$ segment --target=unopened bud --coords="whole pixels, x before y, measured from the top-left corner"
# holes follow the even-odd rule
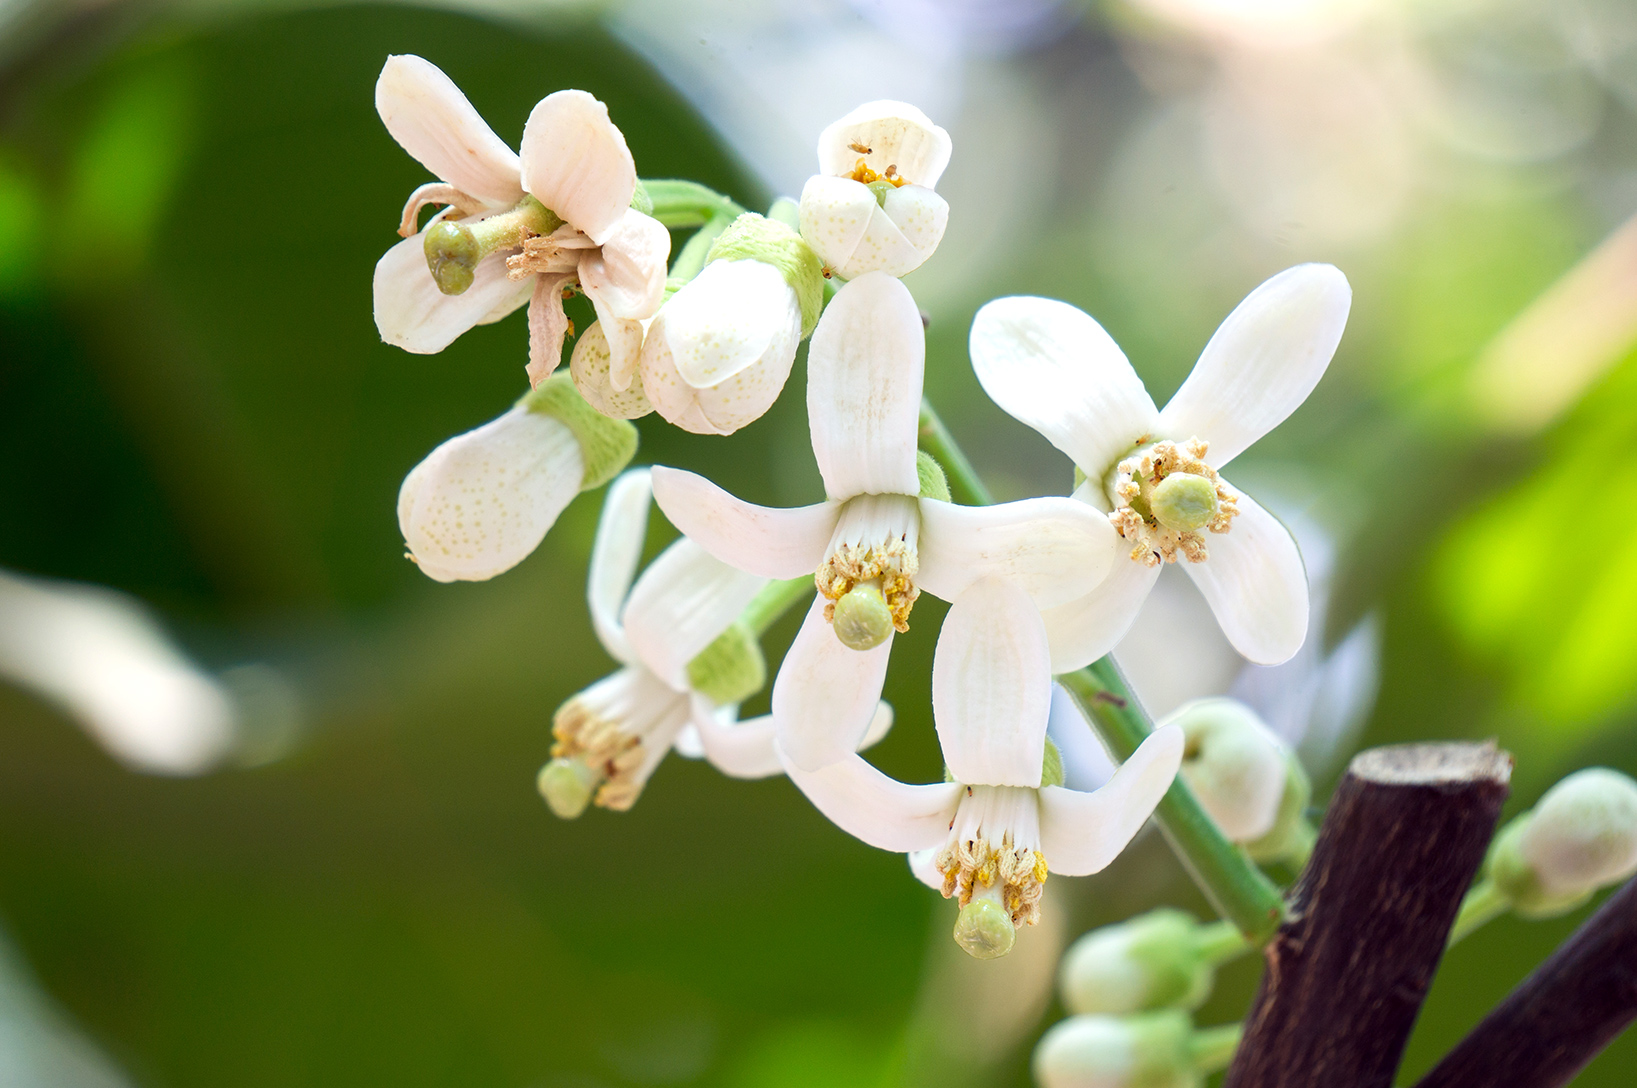
[[[537,788],[555,815],[563,819],[574,819],[579,817],[589,805],[599,779],[584,762],[578,759],[554,758],[543,767],[537,776]]]
[[[1250,857],[1259,862],[1290,861],[1301,867],[1311,853],[1316,833],[1306,814],[1311,798],[1311,781],[1295,754],[1286,749],[1285,754],[1285,783],[1272,828],[1263,836],[1242,844]]]
[[[858,584],[835,602],[832,625],[837,638],[850,649],[865,651],[881,645],[894,631],[893,617],[878,580],[871,580]]]
[[[1514,819],[1497,835],[1489,855],[1489,876],[1517,912],[1527,917],[1549,917],[1573,909],[1599,889],[1624,879],[1637,870],[1637,781],[1606,768],[1590,768],[1573,773],[1548,790],[1534,809]]]
[[[1212,988],[1215,965],[1226,957],[1220,947],[1224,933],[1230,942],[1233,934],[1219,926],[1203,926],[1186,912],[1162,907],[1121,923],[1094,930],[1078,939],[1064,955],[1058,981],[1064,1005],[1071,1013],[1119,1015],[1170,1008],[1191,1009],[1201,1004]]]
[[[1287,786],[1287,760],[1284,746],[1248,706],[1228,698],[1207,698],[1185,704],[1166,719],[1182,727],[1187,743],[1181,773],[1203,806],[1228,839],[1241,844],[1260,839],[1274,829]]]
[[[982,960],[998,958],[1007,954],[1015,943],[1016,929],[1008,912],[999,904],[990,899],[976,897],[960,908],[953,933],[954,939],[961,948],[974,958]]]
[[[1205,1077],[1197,1071],[1189,1048],[1193,1030],[1187,1014],[1167,1011],[1120,1018],[1105,1016],[1074,1016],[1057,1024],[1043,1036],[1033,1055],[1033,1074],[1041,1088],[1199,1088]]]

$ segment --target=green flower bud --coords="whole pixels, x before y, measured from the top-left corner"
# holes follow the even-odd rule
[[[766,679],[766,665],[760,646],[753,631],[735,622],[687,664],[688,681],[694,690],[707,696],[719,706],[739,703],[762,689]]]
[[[798,233],[784,223],[752,213],[741,215],[718,236],[707,255],[706,264],[718,260],[756,260],[776,268],[794,292],[802,313],[802,337],[809,336],[816,326],[823,305],[824,283],[821,261]]]
[[[882,644],[894,631],[892,614],[883,594],[879,580],[872,579],[858,584],[835,602],[832,625],[837,638],[847,647],[860,651],[872,649]]]
[[[1567,912],[1587,900],[1596,890],[1622,880],[1637,870],[1637,781],[1606,768],[1591,768],[1571,774],[1549,790],[1534,809],[1509,821],[1492,843],[1488,859],[1489,877],[1518,913],[1526,917],[1548,917]]]
[[[1196,1069],[1189,1045],[1193,1034],[1189,1017],[1182,1012],[1163,1011],[1122,1018],[1103,1016],[1074,1016],[1055,1025],[1042,1038],[1035,1051],[1032,1066],[1035,1079],[1042,1088],[1200,1088],[1206,1078]]]
[[[982,960],[998,958],[1007,954],[1015,944],[1016,930],[1009,913],[999,904],[987,898],[973,898],[960,909],[953,933],[954,939],[961,948],[974,958]]]
[[[1260,839],[1274,829],[1287,783],[1287,760],[1284,746],[1248,706],[1228,698],[1207,698],[1184,704],[1165,720],[1180,725],[1187,740],[1181,774],[1227,839],[1242,843]]]
[[[588,404],[575,388],[570,373],[558,372],[516,402],[527,410],[556,419],[569,428],[579,442],[583,464],[581,490],[590,490],[602,485],[624,470],[637,451],[638,433],[632,422],[605,417]]]
[[[1169,1008],[1193,1009],[1209,995],[1214,979],[1214,966],[1200,949],[1201,924],[1180,909],[1160,908],[1121,923],[1094,930],[1079,938],[1064,955],[1059,972],[1059,985],[1064,1005],[1071,1013],[1118,1015]]]

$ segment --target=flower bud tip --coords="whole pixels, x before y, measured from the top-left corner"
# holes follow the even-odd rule
[[[1007,954],[1015,944],[1016,929],[1007,911],[991,900],[974,898],[961,908],[953,932],[956,943],[973,958],[985,960],[998,958]]]
[[[542,768],[537,778],[537,788],[555,815],[562,819],[574,819],[580,816],[590,804],[596,781],[591,769],[578,759],[554,758]]]

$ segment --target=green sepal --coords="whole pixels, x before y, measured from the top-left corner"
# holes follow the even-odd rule
[[[1049,737],[1045,739],[1041,783],[1042,788],[1053,786],[1063,786],[1065,779],[1064,767],[1061,753],[1056,744]]]
[[[802,316],[802,337],[808,337],[816,326],[823,305],[824,281],[821,261],[797,232],[783,222],[747,212],[734,220],[716,239],[707,255],[706,264],[716,260],[757,260],[775,267],[796,294]]]
[[[639,179],[636,183],[631,201],[629,206],[645,215],[652,215],[654,207],[653,201],[644,183]]]
[[[556,419],[570,429],[580,445],[583,464],[581,491],[590,490],[605,484],[625,469],[635,455],[638,445],[638,432],[632,422],[605,417],[583,399],[567,371],[559,371],[516,402],[528,410]]]
[[[933,455],[924,450],[917,450],[916,465],[919,485],[918,492],[921,497],[931,498],[946,502],[952,501],[950,489],[945,471]]]
[[[687,674],[690,686],[720,706],[736,704],[761,690],[766,680],[766,663],[756,637],[745,625],[735,622],[687,664]]]
[[[1311,847],[1312,828],[1307,824],[1306,810],[1311,800],[1311,783],[1304,769],[1293,753],[1286,751],[1286,783],[1272,826],[1262,837],[1244,844],[1244,849],[1254,861],[1265,863],[1290,859]]]

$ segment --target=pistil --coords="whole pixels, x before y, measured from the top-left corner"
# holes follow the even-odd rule
[[[913,581],[918,569],[919,508],[915,497],[899,495],[861,495],[850,500],[843,509],[825,559],[815,574],[816,589],[829,601],[824,612],[842,643],[854,649],[866,650],[882,644],[893,631],[908,631],[908,618],[919,592]]]
[[[423,247],[433,280],[444,294],[460,295],[472,285],[477,264],[484,258],[497,250],[521,247],[531,238],[552,234],[564,222],[531,195],[525,195],[519,203],[506,211],[475,220],[446,218],[433,223],[424,232]]]
[[[1193,437],[1183,443],[1163,441],[1144,447],[1120,461],[1110,475],[1108,489],[1115,508],[1109,520],[1131,545],[1130,559],[1148,566],[1176,562],[1179,553],[1190,562],[1204,562],[1209,555],[1202,532],[1227,533],[1237,512],[1237,495],[1203,458],[1208,448],[1207,442]]]
[[[957,898],[962,907],[954,933],[956,941],[976,958],[993,958],[1009,951],[1016,926],[1036,924],[1048,871],[1045,857],[1040,851],[1037,791],[1025,787],[969,786],[958,811],[947,842],[934,861],[944,878],[942,892],[946,898]]]

